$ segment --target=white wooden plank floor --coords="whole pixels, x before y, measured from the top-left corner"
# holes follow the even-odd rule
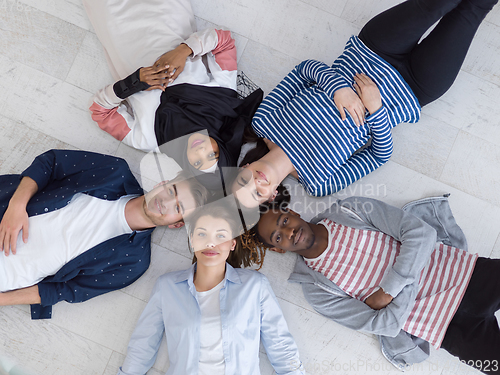
[[[468,236],[470,251],[485,256],[500,257],[500,55],[500,6],[496,6],[480,28],[461,72],[453,88],[439,100],[425,108],[420,123],[399,125],[394,131],[395,151],[392,160],[378,170],[335,196],[366,195],[400,206],[408,201],[427,196],[452,192],[450,201],[458,222]],[[35,156],[51,148],[83,149],[112,154],[125,158],[139,178],[142,153],[121,144],[95,126],[87,109],[92,93],[112,81],[103,52],[79,0],[0,0],[0,173],[17,173],[27,167]],[[81,304],[57,304],[51,321],[30,321],[28,306],[0,307],[0,374],[81,375],[113,375],[123,361],[129,337],[158,276],[169,271],[187,268],[191,262],[184,232],[158,228],[153,237],[153,263],[145,275],[132,286]],[[302,59],[313,58],[330,63],[340,54],[348,37],[356,33],[371,16],[399,2],[394,0],[192,0],[198,26],[218,25],[232,30],[237,42],[239,67],[267,93]],[[309,374],[388,374],[397,372],[383,357],[373,336],[351,331],[316,314],[305,300],[300,287],[286,281],[294,263],[294,254],[273,254],[268,254],[262,272],[268,276],[281,304]],[[409,370],[417,374],[467,374],[478,373],[442,350],[432,350],[430,360]],[[293,188],[295,209],[309,218],[335,198],[305,198],[303,190]],[[164,374],[169,367],[165,341],[151,375]],[[261,356],[261,374],[270,375],[274,372],[263,352]]]

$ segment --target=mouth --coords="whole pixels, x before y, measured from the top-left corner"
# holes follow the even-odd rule
[[[163,215],[162,210],[157,198],[155,198],[155,204],[159,213],[161,214],[159,215]]]
[[[298,232],[296,234],[294,240],[294,245],[297,245],[300,240],[301,240],[303,232],[303,228],[300,228]]]
[[[219,254],[218,252],[210,250],[206,250],[208,251],[202,251],[202,255],[203,254],[206,256],[215,256]]]
[[[203,143],[204,141],[205,140],[196,139],[198,140],[194,140],[191,145],[191,149],[196,147]]]
[[[260,171],[257,171],[257,174],[264,180],[268,183],[270,182],[268,181],[266,175]]]

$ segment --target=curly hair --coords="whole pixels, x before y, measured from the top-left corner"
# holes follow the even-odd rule
[[[254,227],[239,236],[239,241],[244,251],[246,251],[250,254],[252,262],[260,267],[256,270],[260,270],[262,268],[267,249],[271,247],[261,241]]]
[[[258,222],[256,225],[249,229],[244,233],[240,237],[240,242],[242,247],[253,255],[251,256],[257,260],[253,262],[259,265],[258,270],[262,268],[264,260],[265,255],[267,250],[273,248],[274,246],[266,242],[266,240],[262,237],[258,231]],[[281,211],[287,208],[289,202],[282,202],[278,203],[270,203],[264,204],[260,206],[260,217],[270,210],[277,210]]]

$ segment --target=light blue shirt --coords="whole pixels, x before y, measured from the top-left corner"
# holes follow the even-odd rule
[[[297,346],[290,333],[278,302],[266,277],[258,272],[244,269],[235,269],[226,263],[226,272],[223,286],[220,292],[220,311],[221,315],[223,350],[225,362],[225,374],[230,375],[260,374],[259,365],[259,346],[261,339],[269,359],[277,374],[286,374],[301,375],[305,374],[299,358]],[[166,374],[197,375],[200,352],[200,330],[201,314],[193,281],[195,264],[190,269],[166,274],[158,279],[148,303],[140,318],[129,343],[127,356],[118,375],[144,375],[154,364],[164,331],[165,331],[170,362],[170,366]]]

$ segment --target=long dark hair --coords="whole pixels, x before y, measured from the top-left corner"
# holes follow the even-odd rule
[[[243,143],[256,143],[256,146],[248,151],[239,165],[239,167],[243,167],[244,165],[249,164],[260,159],[264,156],[270,151],[268,147],[262,138],[258,137],[251,126],[247,126],[245,129],[243,139]],[[281,183],[277,187],[278,192],[273,202],[266,202],[261,205],[265,209],[269,208],[270,204],[287,205],[290,201],[290,194],[287,188]]]

